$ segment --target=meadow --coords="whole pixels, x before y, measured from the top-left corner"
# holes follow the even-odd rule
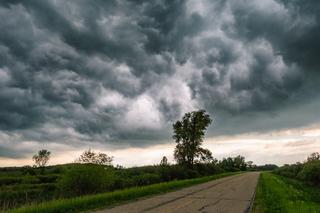
[[[253,212],[258,213],[316,213],[320,212],[320,187],[309,185],[303,182],[296,180],[280,176],[269,172],[266,172],[261,174],[256,191],[256,197]]]
[[[287,164],[281,167],[275,169],[272,173],[268,172],[262,173],[260,177],[256,191],[256,196],[254,208],[254,212],[259,213],[272,213],[276,212],[287,213],[316,213],[320,212],[320,153],[314,152],[303,162],[298,162],[292,165]]]

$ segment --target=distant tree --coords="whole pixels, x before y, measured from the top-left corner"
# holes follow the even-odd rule
[[[108,166],[112,165],[113,157],[108,155],[104,153],[96,153],[90,149],[85,151],[80,155],[80,157],[74,162],[81,163],[88,163],[102,165],[108,165]]]
[[[234,160],[234,167],[240,169],[241,171],[245,171],[247,167],[247,165],[245,161],[245,157],[244,157],[240,155],[239,155],[235,157]]]
[[[310,162],[320,160],[320,153],[316,152],[315,152],[311,154],[310,154],[307,159],[307,162]]]
[[[253,171],[257,170],[257,165],[254,164],[253,161],[247,161],[246,164],[248,169]]]
[[[174,130],[173,138],[177,144],[174,151],[174,158],[179,164],[183,164],[189,166],[187,167],[192,167],[196,161],[206,161],[212,158],[212,153],[207,149],[201,147],[205,133],[205,131],[212,121],[209,114],[206,114],[206,110],[198,110],[200,111],[195,111],[187,113],[183,116],[182,120],[177,122],[173,124],[173,132]]]
[[[218,165],[219,161],[217,160],[219,159],[213,158],[210,163],[213,165]]]
[[[229,157],[227,158],[223,158],[222,161],[219,162],[220,166],[226,171],[236,171],[237,169],[235,168],[233,158]]]
[[[253,165],[253,161],[250,161],[246,162],[246,163],[249,169],[253,168],[254,164]]]
[[[102,153],[98,153],[96,159],[96,164],[103,165],[111,165],[113,160],[113,157],[111,156],[106,155],[108,154]]]
[[[245,171],[247,169],[247,165],[243,156],[237,155],[239,156],[233,157],[235,158],[230,157],[226,158],[222,158],[224,159],[219,163],[222,168],[226,171]]]
[[[257,170],[266,171],[270,171],[275,170],[279,167],[277,165],[273,164],[266,164],[264,165],[256,166],[257,168]],[[286,164],[284,164],[288,166],[290,165]]]
[[[160,162],[160,166],[168,166],[169,165],[168,160],[166,156],[163,156],[162,160]]]
[[[43,149],[41,150],[39,150],[37,154],[35,154],[32,158],[35,162],[35,166],[40,167],[45,167],[48,162],[49,161],[51,152],[47,150]]]

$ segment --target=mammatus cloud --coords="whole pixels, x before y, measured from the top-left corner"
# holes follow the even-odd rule
[[[0,89],[0,156],[24,157],[30,148],[12,148],[19,144],[34,143],[67,145],[74,147],[95,143],[113,148],[150,146],[170,141],[171,123],[188,111],[203,108],[215,117],[215,122],[208,136],[244,133],[252,131],[263,131],[307,125],[320,121],[314,116],[320,105],[320,98],[316,92],[319,88],[319,74],[320,64],[317,58],[320,45],[319,9],[320,2],[308,0],[303,2],[278,0],[251,1],[247,0],[211,1],[100,1],[1,1],[0,6]]]

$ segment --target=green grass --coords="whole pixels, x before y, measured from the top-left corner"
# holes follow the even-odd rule
[[[57,213],[78,212],[85,211],[102,208],[114,205],[123,202],[136,199],[141,197],[153,195],[167,192],[183,188],[189,186],[206,182],[212,180],[218,179],[224,177],[242,173],[240,172],[234,172],[230,173],[226,173],[210,176],[199,178],[183,180],[172,181],[168,182],[155,184],[147,186],[137,187],[94,195],[91,195],[68,199],[63,199],[51,201],[29,206],[23,207],[9,211],[13,213],[27,213],[31,212],[44,213]]]
[[[282,177],[271,173],[266,172],[261,174],[258,184],[256,192],[256,196],[253,211],[255,213],[316,213],[320,213],[320,187],[312,187],[301,182],[294,180]]]

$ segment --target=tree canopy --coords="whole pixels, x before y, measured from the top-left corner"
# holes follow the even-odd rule
[[[320,160],[320,153],[316,152],[315,152],[311,154],[310,154],[307,159],[307,162],[311,162]]]
[[[74,162],[81,163],[88,163],[102,165],[106,165],[110,166],[112,165],[113,157],[108,155],[104,153],[96,153],[90,149],[85,151],[80,155],[80,157]]]
[[[174,153],[174,157],[176,161],[180,164],[184,164],[192,167],[195,162],[202,161],[210,161],[212,158],[212,154],[210,150],[202,148],[201,146],[205,135],[205,131],[212,121],[209,114],[207,114],[205,110],[195,111],[186,113],[183,117],[181,121],[176,121],[173,125],[173,132],[174,130],[173,138],[177,144]]]

